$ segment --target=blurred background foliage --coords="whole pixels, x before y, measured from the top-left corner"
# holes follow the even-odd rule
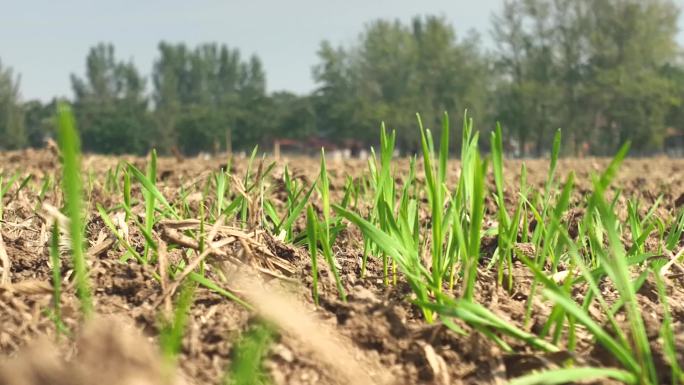
[[[247,57],[224,44],[208,43],[193,47],[165,42],[158,44],[158,56],[148,77],[131,63],[117,59],[114,45],[102,43],[92,47],[86,58],[86,74],[71,75],[74,107],[86,152],[143,154],[153,147],[166,154],[177,150],[186,154],[248,149],[257,144],[269,145],[276,139],[304,140],[313,137],[336,143],[374,144],[381,120],[398,133],[398,147],[407,154],[418,150],[415,113],[420,111],[428,127],[435,128],[443,110],[458,118],[466,108],[484,132],[493,129],[497,121],[503,125],[509,149],[515,147],[519,156],[543,156],[557,128],[564,129],[566,155],[602,155],[612,153],[624,140],[631,139],[638,154],[658,153],[684,134],[684,61],[676,39],[679,10],[674,2],[661,0],[506,0],[492,18],[491,32],[495,46],[485,49],[477,31],[460,37],[444,18],[434,16],[416,17],[409,23],[381,19],[367,24],[355,43],[342,46],[323,40],[318,50],[319,63],[311,70],[318,88],[306,96],[283,92],[267,93],[267,75],[258,56]],[[54,101],[21,100],[20,78],[7,64],[0,62],[0,148],[7,149],[42,146],[44,139],[51,136]]]

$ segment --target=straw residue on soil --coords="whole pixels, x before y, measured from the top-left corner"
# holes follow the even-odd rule
[[[103,317],[81,328],[67,250],[63,250],[61,274],[66,286],[61,300],[62,320],[72,335],[56,341],[57,332],[52,318],[51,273],[48,244],[50,224],[39,203],[60,207],[62,198],[53,190],[40,202],[36,188],[5,196],[0,240],[0,384],[84,384],[96,377],[101,384],[157,384],[162,379],[190,384],[221,384],[233,357],[236,340],[249,326],[264,317],[282,328],[268,355],[266,367],[275,384],[447,384],[451,383],[500,384],[531,370],[558,367],[567,357],[561,353],[544,355],[509,340],[517,354],[504,354],[495,343],[476,332],[463,337],[441,324],[426,325],[418,309],[411,304],[411,290],[401,278],[391,286],[383,284],[381,261],[370,259],[365,277],[359,276],[363,244],[359,232],[351,227],[343,232],[334,250],[349,301],[340,301],[330,271],[321,267],[321,307],[314,307],[311,297],[311,264],[307,250],[282,243],[276,234],[263,233],[259,228],[206,227],[208,251],[203,256],[198,245],[179,238],[183,230],[200,228],[199,221],[165,222],[154,228],[154,236],[169,247],[164,257],[169,264],[183,261],[191,265],[206,261],[208,277],[237,277],[223,287],[256,306],[256,313],[206,288],[198,287],[191,309],[175,378],[166,371],[155,346],[161,329],[160,318],[174,294],[174,282],[154,279],[159,271],[131,260],[120,262],[125,252],[93,208],[98,203],[111,208],[120,202],[120,195],[106,192],[102,183],[96,183],[88,192],[87,237],[96,310]],[[683,161],[627,160],[617,182],[628,194],[642,198],[645,210],[662,194],[660,216],[679,206],[684,195]],[[522,328],[532,277],[517,261],[511,292],[497,285],[494,273],[481,266],[475,298],[501,317]],[[159,159],[160,191],[172,202],[182,195],[181,189],[200,189],[211,171],[220,169],[222,161],[196,159],[178,163],[174,158]],[[8,174],[18,169],[40,178],[58,176],[57,159],[47,151],[0,154],[0,161]],[[679,345],[684,345],[684,276],[676,265],[668,275],[672,316]],[[607,159],[561,160],[561,175],[575,169],[579,180],[574,202],[582,199],[582,191],[590,191],[590,173],[604,168]],[[663,314],[652,283],[644,286],[637,299],[654,321],[646,324],[655,351],[659,351],[657,327]],[[366,167],[363,161],[330,162],[331,191],[339,200],[347,175],[358,177]],[[579,362],[611,365],[610,359],[583,333],[578,334]],[[303,181],[315,181],[319,162],[305,158],[289,162],[290,171]],[[122,159],[94,156],[84,158],[84,167],[92,169],[98,181]],[[547,165],[542,161],[528,161],[529,183],[536,188],[542,188]],[[538,330],[549,315],[549,304],[534,302],[529,330]],[[520,164],[513,160],[506,169],[507,200],[516,201],[514,189]],[[143,250],[144,236],[131,225],[127,237],[139,253]],[[233,162],[234,173],[241,176],[246,167],[245,159]],[[260,279],[245,280],[244,270],[259,270]],[[131,162],[144,168],[145,159],[127,158]],[[626,207],[623,199],[617,202],[618,211],[624,214]],[[284,162],[277,165],[273,175],[281,175]],[[483,247],[485,254],[494,252],[495,244]],[[606,322],[595,309],[590,309],[599,321]],[[194,197],[190,209],[196,209],[200,202]],[[140,197],[140,190],[135,186],[131,194]],[[408,167],[401,159],[396,167]],[[145,216],[140,207],[135,215]],[[279,180],[269,180],[276,187]]]

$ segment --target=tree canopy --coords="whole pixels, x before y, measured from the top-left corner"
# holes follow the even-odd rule
[[[22,147],[27,144],[27,137],[24,124],[24,115],[20,104],[19,77],[14,75],[12,69],[3,66],[2,62],[0,62],[0,137],[2,138],[1,145],[9,149],[14,149]]]
[[[397,131],[398,148],[409,153],[418,150],[415,113],[420,112],[427,127],[438,130],[442,111],[460,118],[465,110],[480,123],[478,129],[487,131],[500,121],[510,143],[522,155],[544,155],[557,128],[564,129],[566,154],[608,154],[630,138],[637,153],[647,154],[663,150],[668,135],[684,132],[684,64],[676,36],[680,10],[672,0],[506,0],[492,17],[491,36],[494,45],[485,47],[477,31],[461,35],[444,17],[431,16],[415,17],[411,21],[377,20],[367,24],[354,43],[345,45],[321,41],[312,74],[316,87],[308,96],[283,91],[267,93],[267,77],[260,59],[223,44],[209,43],[193,46],[160,42],[151,72],[145,76],[133,63],[117,59],[114,45],[99,43],[87,54],[85,74],[71,75],[73,102],[86,151],[108,153],[144,153],[154,147],[164,154],[176,149],[187,154],[232,149],[246,149],[278,139],[324,138],[329,141],[374,143],[380,122]],[[21,100],[19,76],[0,62],[0,148],[9,149],[40,145],[44,137],[52,135],[50,118],[54,104]]]

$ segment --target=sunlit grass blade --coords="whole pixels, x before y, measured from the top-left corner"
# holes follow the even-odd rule
[[[145,203],[145,229],[148,234],[151,232],[154,225],[155,203],[155,194],[150,190],[145,189],[143,192]],[[150,154],[150,158],[147,170],[147,179],[152,186],[156,186],[157,162],[157,157],[156,150],[153,149]],[[143,257],[146,265],[150,258],[149,253],[150,251],[149,242],[146,242]]]
[[[312,293],[314,302],[318,307],[318,275],[317,252],[318,248],[317,233],[317,226],[315,214],[311,205],[309,205],[307,209],[307,234],[311,259],[312,289]]]
[[[539,372],[520,377],[509,382],[509,385],[550,385],[592,381],[609,378],[627,384],[637,384],[637,378],[631,373],[622,370],[609,368],[576,367],[578,368],[563,368]]]
[[[98,203],[97,208],[101,218],[105,224],[109,229],[115,236],[119,242],[128,252],[132,256],[141,263],[145,262],[143,258],[130,244],[127,240],[123,238],[113,221],[104,208]]]
[[[53,180],[52,176],[49,174],[44,177],[38,196],[37,202],[34,210],[37,211],[42,205],[49,190],[52,186]],[[0,195],[0,218],[2,218],[2,195]],[[2,179],[0,176],[0,181]]]
[[[2,178],[0,178],[0,196],[3,196],[7,194],[18,179],[21,175],[17,172],[9,179],[5,185],[2,185]]]
[[[426,180],[426,186],[430,207],[430,211],[432,223],[432,247],[431,251],[432,259],[432,275],[433,287],[437,292],[441,291],[441,285],[443,274],[441,270],[442,266],[442,260],[441,256],[443,239],[442,234],[442,221],[443,199],[442,186],[439,180],[440,172],[435,173],[433,162],[433,148],[431,132],[423,127],[423,123],[419,114],[417,116],[420,131],[423,156],[424,171]],[[448,138],[448,126],[443,131],[443,137]],[[445,147],[448,149],[448,142]]]
[[[149,179],[139,170],[131,164],[129,164],[128,169],[133,175],[142,185],[146,191],[150,192],[154,198],[162,204],[167,210],[170,215],[176,219],[181,219],[176,212],[163,195]]]
[[[590,318],[589,314],[587,313],[574,302],[559,292],[545,288],[544,293],[547,298],[562,306],[565,311],[573,316],[577,321],[585,326],[599,342],[607,349],[632,373],[640,373],[641,369],[638,363],[632,356],[629,348],[621,345],[608,334],[603,328]]]
[[[62,319],[61,299],[62,293],[62,282],[61,267],[62,267],[59,249],[60,236],[59,235],[59,227],[56,221],[53,225],[50,246],[50,259],[52,266],[52,276],[53,296],[52,300],[53,304],[53,312],[52,317],[55,324],[57,338],[66,331]]]
[[[684,208],[681,208],[677,217],[673,220],[665,242],[667,250],[673,251],[678,244],[684,232]]]
[[[19,178],[20,175],[17,171],[4,186],[3,183],[3,178],[1,174],[0,177],[0,219],[4,218],[3,217],[4,205],[4,196],[8,193],[10,189],[15,183],[18,178]]]
[[[448,113],[444,112],[443,116],[440,142],[439,163],[439,178],[438,178],[441,183],[445,183],[446,181],[448,169],[449,152],[450,140],[450,129]]]
[[[33,176],[34,175],[30,174],[26,176],[19,185],[16,191],[15,196],[19,194],[28,184],[33,178]]]
[[[332,246],[329,242],[328,236],[320,226],[319,222],[319,228],[317,232],[323,255],[333,275],[338,292],[341,300],[346,302],[346,294],[340,273],[333,255]]]
[[[402,272],[421,303],[427,303],[428,286],[424,279],[431,277],[430,273],[421,263],[416,245],[409,242],[413,247],[409,249],[402,241],[407,239],[401,236],[397,226],[392,217],[387,215],[388,209],[386,203],[380,206],[381,220],[387,221],[386,226],[389,232],[386,232],[361,217],[357,214],[337,205],[332,206],[335,212],[351,222],[359,228],[366,238],[372,241],[385,254],[396,260]],[[432,313],[428,310],[424,308],[424,314],[428,323],[433,321]]]
[[[243,307],[248,310],[253,310],[253,307],[248,303],[241,299],[231,292],[226,290],[222,288],[217,284],[204,276],[194,272],[191,272],[188,276],[188,278],[228,299],[232,300]]]
[[[527,343],[531,346],[544,351],[551,352],[555,352],[560,351],[558,347],[534,335],[516,327],[509,322],[499,317],[482,305],[463,299],[452,299],[442,295],[438,295],[439,303],[434,303],[424,302],[418,304],[432,310],[443,316],[459,318],[481,331],[498,332]]]
[[[265,369],[263,364],[274,336],[272,331],[269,327],[262,323],[258,323],[242,336],[235,347],[233,354],[233,359],[226,380],[224,383],[228,385],[264,385],[270,383]]]
[[[659,298],[663,311],[663,319],[661,327],[660,336],[662,340],[664,354],[671,368],[672,384],[684,383],[684,372],[679,364],[677,355],[678,349],[676,343],[675,332],[673,326],[672,314],[670,310],[669,300],[664,280],[660,275],[658,271],[654,269],[653,274],[655,280]]]
[[[222,168],[215,177],[216,190],[215,188],[216,195],[215,210],[215,218],[219,218],[223,213],[224,206],[225,196],[227,189],[227,179],[226,172]]]
[[[163,326],[160,331],[159,342],[162,351],[166,359],[171,363],[175,362],[177,356],[180,352],[190,309],[193,303],[194,294],[196,287],[196,283],[186,282],[183,286],[174,305],[175,307],[172,319],[163,321]]]
[[[325,152],[323,148],[321,148],[321,154],[320,175],[319,179],[320,183],[320,187],[322,206],[323,215],[324,223],[324,229],[329,239],[330,213],[330,196],[329,191],[330,189],[328,175],[325,158]]]
[[[131,208],[132,208],[131,193],[131,186],[130,175],[128,171],[124,171],[123,176],[123,205],[125,209],[125,220],[128,221],[132,215]]]
[[[474,162],[474,169],[472,185],[472,194],[468,248],[466,258],[466,274],[464,294],[465,299],[472,300],[474,293],[474,288],[477,275],[477,269],[479,265],[479,258],[481,238],[480,237],[484,213],[484,179],[486,172],[486,163],[482,164],[479,155],[475,153]]]
[[[315,188],[315,184],[314,182],[306,193],[297,203],[291,210],[287,215],[287,217],[278,225],[277,229],[286,231],[291,235],[293,225],[300,216],[306,205],[309,201],[312,194]]]
[[[77,293],[80,300],[82,313],[88,319],[93,311],[92,295],[90,288],[86,258],[83,248],[84,238],[83,234],[84,228],[82,218],[82,188],[80,163],[81,157],[80,139],[76,130],[73,115],[69,106],[65,103],[59,103],[57,110],[58,114],[59,144],[63,159],[63,175],[62,182],[66,209],[70,222],[70,234],[72,259],[74,267]]]
[[[509,229],[509,217],[506,208],[504,197],[503,160],[503,142],[501,125],[497,123],[495,131],[491,132],[492,166],[496,189],[496,200],[498,211],[497,238],[498,236],[498,283],[502,284],[503,278],[504,264],[508,265],[509,285],[509,289],[512,285],[510,256],[511,252],[511,237],[509,233],[517,230],[517,227]]]
[[[653,383],[657,383],[657,377],[650,347],[644,323],[637,300],[635,289],[632,283],[628,266],[626,260],[626,255],[620,235],[617,230],[617,219],[613,210],[609,208],[603,197],[605,187],[598,180],[595,184],[595,192],[592,200],[599,212],[607,234],[609,248],[602,255],[602,264],[613,281],[620,295],[620,299],[624,301],[635,351],[634,352],[644,372],[642,376],[649,379]]]

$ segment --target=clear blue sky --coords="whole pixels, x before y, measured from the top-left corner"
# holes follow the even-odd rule
[[[489,39],[490,17],[503,0],[349,0],[345,1],[311,0],[270,1],[264,0],[241,1],[195,0],[131,0],[109,1],[85,0],[29,0],[8,2],[0,15],[0,59],[5,66],[10,66],[22,76],[22,98],[47,100],[54,96],[72,96],[69,73],[83,74],[85,57],[90,46],[100,42],[114,43],[118,59],[132,60],[145,75],[149,74],[160,41],[195,43],[215,41],[239,48],[245,55],[256,54],[262,59],[266,70],[269,90],[288,90],[300,93],[312,91],[311,67],[317,62],[316,51],[321,40],[327,39],[335,43],[347,44],[353,42],[368,21],[379,18],[408,20],[416,14],[439,14],[451,21],[462,37],[470,28],[480,31],[485,41]]]

